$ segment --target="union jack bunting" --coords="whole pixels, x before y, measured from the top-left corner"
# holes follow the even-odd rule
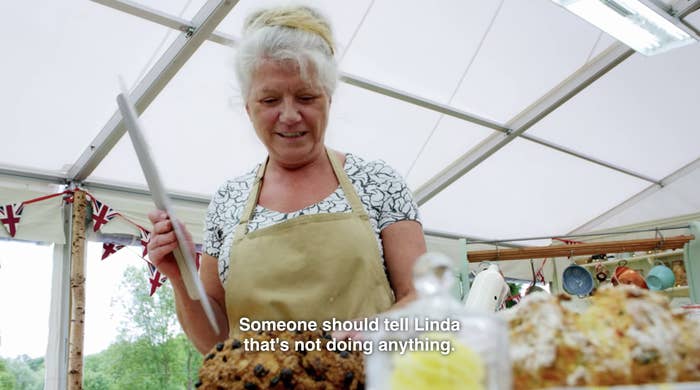
[[[111,243],[103,243],[103,252],[101,260],[104,260],[111,255],[115,253],[124,247],[124,245],[122,245]]]
[[[93,227],[94,232],[97,232],[102,226],[106,224],[119,214],[119,213],[107,205],[91,196],[92,210],[92,218],[94,226]]]
[[[151,285],[150,294],[148,295],[152,296],[155,292],[167,279],[165,276],[162,276],[155,266],[151,262],[147,262],[149,273],[149,282]]]
[[[146,257],[147,253],[148,253],[147,246],[150,240],[150,237],[151,233],[143,228],[139,227],[140,237],[140,242],[143,248],[142,257]]]
[[[8,204],[0,207],[0,222],[6,229],[11,237],[14,237],[16,233],[24,207],[24,203],[16,203],[12,204]]]

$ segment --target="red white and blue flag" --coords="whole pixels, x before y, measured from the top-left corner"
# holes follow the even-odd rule
[[[140,233],[140,242],[143,248],[142,257],[144,257],[145,258],[148,252],[147,246],[150,240],[150,237],[151,233],[143,228],[139,226],[138,228]]]
[[[6,229],[11,237],[14,237],[16,233],[24,207],[24,203],[13,203],[15,204],[0,205],[0,222]]]
[[[111,255],[115,253],[121,249],[125,246],[113,243],[103,243],[103,252],[101,260],[104,260]]]
[[[165,276],[162,276],[155,266],[151,262],[147,262],[149,273],[149,283],[151,284],[150,295],[151,297],[155,292],[167,279]]]
[[[93,231],[97,232],[102,226],[106,224],[119,214],[119,213],[107,205],[91,196],[92,208]]]

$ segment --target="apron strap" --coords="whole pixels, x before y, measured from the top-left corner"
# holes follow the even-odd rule
[[[234,234],[234,242],[241,238],[246,234],[249,221],[258,202],[261,182],[266,168],[267,158],[260,166],[258,170],[244,208],[241,214],[241,218]]]
[[[366,220],[370,219],[369,218],[354,187],[346,173],[332,150],[328,148],[325,148],[335,175],[351,207],[353,213]],[[268,158],[259,167],[248,198],[237,227],[234,234],[234,242],[240,240],[247,232],[248,223],[252,216],[259,199],[260,186],[265,170]]]
[[[345,195],[351,207],[353,213],[364,219],[370,219],[366,212],[356,191],[345,171],[340,165],[340,163],[331,149],[327,148],[326,150],[334,172]]]

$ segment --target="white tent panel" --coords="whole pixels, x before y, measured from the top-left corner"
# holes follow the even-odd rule
[[[152,226],[147,216],[148,212],[154,210],[155,206],[150,196],[130,196],[126,197],[121,192],[88,187],[87,191],[98,199],[114,209],[119,211],[121,215],[113,219],[108,224],[101,226],[100,234],[107,234],[130,235],[134,236],[132,245],[138,245],[139,231],[136,224],[150,230]],[[172,205],[179,220],[186,225],[195,243],[203,243],[204,223],[207,205],[203,203],[198,204],[173,200]],[[97,236],[90,230],[89,239]]]
[[[0,165],[14,165],[65,173],[112,114],[114,110],[113,100],[118,88],[117,76],[122,74],[129,83],[134,81],[167,33],[168,29],[88,1],[71,2],[69,7],[61,2],[44,0],[36,2],[1,2],[0,9],[8,33],[0,35],[0,45],[3,49],[0,82],[5,93],[1,94],[3,149]]]
[[[328,126],[326,140],[329,147],[346,152],[350,152],[368,160],[380,159],[385,161],[401,174],[405,175],[440,114],[407,103],[346,84],[341,84],[334,97],[331,110],[331,119]]]
[[[696,168],[677,180],[640,200],[635,204],[602,222],[596,226],[591,226],[588,230],[603,230],[623,226],[693,214],[697,214],[700,210],[700,198],[697,187],[700,182],[700,169],[696,169],[699,164],[695,163]]]
[[[384,84],[436,101],[446,103],[454,92],[461,77],[474,54],[498,6],[498,1],[450,0],[429,3],[417,0],[398,2],[391,1],[376,1],[350,48],[342,64],[344,71],[369,79],[380,81]]]
[[[257,138],[245,112],[243,100],[234,77],[232,62],[233,50],[217,44],[205,43],[183,67],[142,116],[145,131],[157,164],[163,172],[163,181],[168,188],[176,192],[209,195],[226,179],[234,177],[250,170],[265,157],[266,152]],[[383,159],[404,175],[438,118],[438,113],[416,107],[410,104],[346,84],[340,84],[333,101],[326,142],[331,148],[354,153],[366,159]],[[88,180],[118,182],[145,186],[145,181],[127,134],[97,168]]]
[[[492,130],[448,116],[443,116],[434,132],[420,154],[416,159],[412,169],[406,173],[406,179],[410,188],[415,189],[437,174],[442,168],[446,167],[488,136],[492,134]]]
[[[302,3],[321,10],[330,20],[334,31],[334,35],[340,56],[346,50],[351,38],[361,22],[363,16],[371,4],[371,0],[346,1],[335,1],[331,2],[322,0],[309,0]],[[221,23],[217,30],[227,33],[236,37],[240,37],[244,19],[252,12],[256,10],[279,5],[290,4],[303,4],[300,2],[294,2],[279,0],[241,0]]]
[[[446,0],[429,6],[413,0],[399,4],[387,1],[333,2],[311,0],[333,20],[341,55],[348,53],[341,63],[343,71],[429,99],[447,103],[459,87],[449,105],[504,124],[615,40],[547,0],[488,2]],[[5,2],[0,7],[9,30],[23,33],[0,37],[6,53],[0,79],[7,92],[0,99],[4,118],[5,151],[0,164],[64,173],[116,110],[117,75],[123,75],[130,86],[179,33],[93,2],[58,3],[42,0],[30,4]],[[693,71],[700,61],[700,44],[650,58],[634,55],[525,133],[659,179],[699,157],[695,147],[700,139],[693,116],[700,88]],[[520,139],[500,151],[423,207],[427,228],[495,238],[563,233],[584,223],[646,187],[648,183]],[[235,83],[231,63],[232,49],[205,42],[143,114],[146,131],[167,187],[176,192],[210,195],[222,181],[251,169],[265,154],[248,121]],[[371,159],[384,159],[406,177],[414,190],[492,132],[487,129],[358,88],[341,83],[332,105],[327,139],[329,146]],[[146,185],[128,137],[122,139],[88,180]],[[139,0],[140,4],[189,20],[207,1],[203,0]],[[284,2],[241,0],[217,30],[239,37],[243,16],[255,8]],[[671,185],[676,198],[698,192],[690,186]],[[694,202],[683,202],[666,213],[693,212]],[[691,23],[700,23],[700,12],[688,18]],[[510,214],[507,227],[501,221]]]
[[[177,192],[211,195],[224,180],[241,174],[250,169],[265,156],[264,149],[257,139],[246,116],[240,93],[235,82],[232,64],[233,49],[214,43],[205,42],[169,83],[142,116],[145,135],[152,150],[156,163],[161,170],[165,186]],[[92,174],[88,180],[105,180],[142,185],[146,182],[127,133]],[[116,111],[116,103],[113,96],[112,108]]]
[[[425,228],[461,232],[479,237],[499,239],[563,234],[600,214],[645,188],[647,184],[643,181],[587,162],[524,140],[515,140],[471,171],[423,206],[422,213]]]
[[[534,126],[528,133],[600,159],[660,179],[699,157],[700,134],[697,119],[697,105],[700,100],[700,78],[696,77],[700,59],[700,45],[696,44],[651,57],[635,54]]]
[[[482,47],[453,102],[453,106],[499,122],[505,123],[551,89],[585,63],[599,36],[598,30],[548,0],[532,0],[528,1],[506,1]]]
[[[700,30],[700,10],[694,12],[686,17],[685,22],[697,30]]]
[[[589,56],[589,60],[595,57],[613,44],[617,42],[617,40],[613,38],[609,35],[601,31],[600,31],[598,35],[597,42]]]
[[[133,2],[174,16],[177,16],[190,21],[206,2],[206,0],[138,0]]]
[[[26,204],[20,218],[14,239],[63,244],[65,240],[62,206],[62,196]],[[62,190],[61,186],[40,181],[36,181],[24,178],[19,178],[0,174],[0,205],[17,204],[43,197],[49,194],[55,194]],[[10,238],[7,228],[4,226],[0,228],[0,240]]]

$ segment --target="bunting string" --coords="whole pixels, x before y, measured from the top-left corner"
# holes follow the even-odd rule
[[[163,276],[147,257],[148,253],[147,247],[151,236],[151,231],[140,225],[103,202],[86,190],[78,188],[87,194],[92,210],[91,219],[93,223],[93,231],[98,232],[111,221],[118,217],[135,227],[139,233],[137,239],[142,248],[141,259],[146,262],[151,296],[167,281],[167,277]],[[11,237],[15,237],[19,229],[22,216],[26,206],[35,203],[61,196],[64,204],[72,204],[75,190],[65,190],[59,193],[49,194],[20,202],[6,203],[0,198],[0,222]],[[125,247],[125,245],[112,242],[104,242],[103,244],[101,260],[105,260]],[[195,257],[197,270],[199,270],[202,252],[197,251]]]

